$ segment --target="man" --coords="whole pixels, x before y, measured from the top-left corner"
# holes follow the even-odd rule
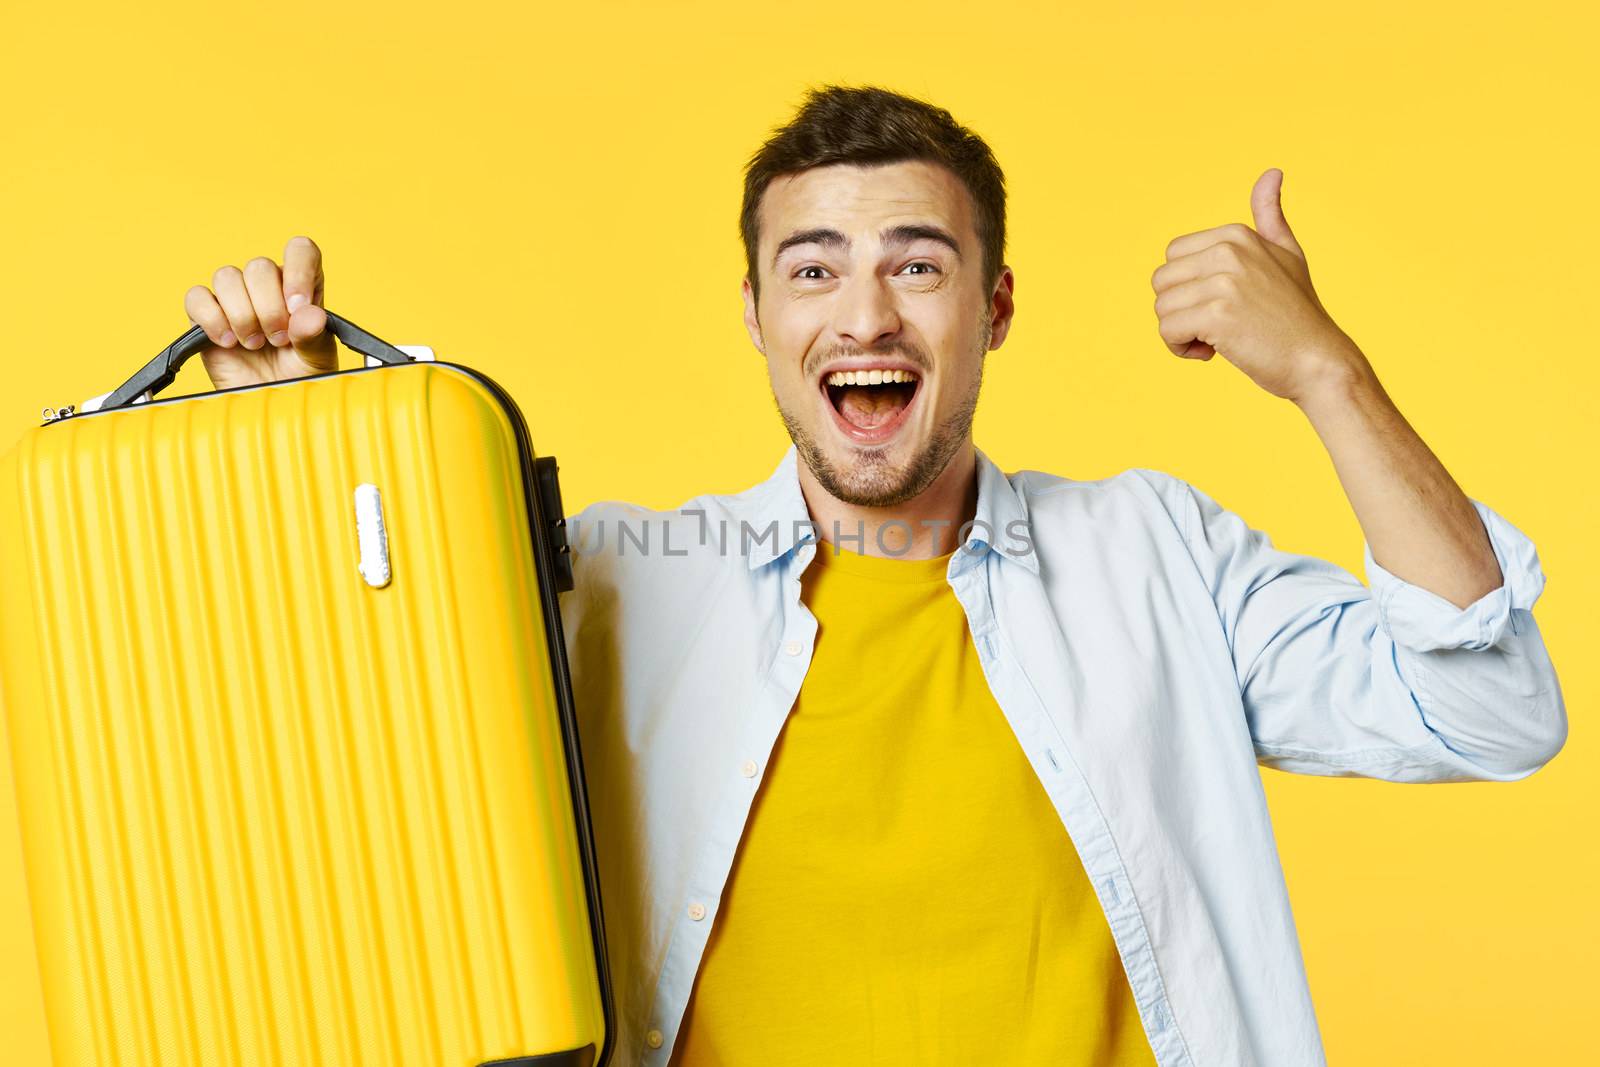
[[[767,481],[737,496],[702,496],[669,513],[601,502],[573,518],[578,587],[562,603],[591,790],[618,1010],[617,1062],[651,1064],[1314,1064],[1324,1060],[1256,765],[1405,781],[1521,779],[1551,759],[1566,738],[1565,703],[1530,609],[1544,585],[1533,544],[1493,510],[1465,496],[1387,398],[1364,355],[1323,310],[1279,202],[1281,172],[1266,171],[1252,190],[1253,229],[1236,223],[1175,238],[1152,279],[1161,338],[1181,358],[1223,358],[1305,413],[1327,448],[1366,537],[1367,587],[1331,563],[1283,552],[1193,486],[1142,468],[1097,481],[1000,471],[975,447],[970,430],[986,351],[1003,344],[1014,314],[1014,274],[1004,263],[1004,177],[985,144],[943,110],[877,88],[819,90],[750,160],[743,208],[745,321],[794,444]],[[190,291],[186,309],[216,343],[203,357],[217,386],[333,370],[316,245],[297,237],[279,265],[261,258]]]

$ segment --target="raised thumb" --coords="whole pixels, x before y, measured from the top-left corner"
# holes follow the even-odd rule
[[[1305,257],[1289,226],[1281,207],[1281,191],[1284,173],[1278,168],[1270,168],[1255,181],[1251,196],[1251,206],[1255,229],[1263,238],[1303,258]]]

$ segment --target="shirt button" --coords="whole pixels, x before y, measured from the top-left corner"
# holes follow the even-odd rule
[[[652,1048],[660,1048],[663,1042],[663,1037],[660,1031],[652,1029],[645,1036],[646,1043]]]
[[[687,911],[689,917],[695,921],[700,921],[706,916],[706,909],[704,905],[698,902],[689,904]]]
[[[803,647],[801,642],[797,640],[789,640],[784,647],[784,651],[791,656],[798,656],[801,652]]]
[[[743,776],[749,778],[754,777],[757,771],[757,764],[752,760],[747,759],[741,765],[740,771]]]

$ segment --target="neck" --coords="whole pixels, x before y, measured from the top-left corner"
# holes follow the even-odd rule
[[[804,462],[799,463],[798,474],[803,495],[820,540],[861,554],[906,559],[926,559],[947,553],[958,547],[957,536],[961,527],[975,516],[977,499],[976,450],[969,437],[937,478],[921,494],[907,501],[886,507],[869,507],[843,502],[823,489]]]

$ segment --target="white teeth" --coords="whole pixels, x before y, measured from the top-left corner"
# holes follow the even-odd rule
[[[889,383],[913,382],[917,379],[913,372],[897,369],[891,370],[879,369],[852,371],[837,371],[830,374],[827,379],[827,384],[832,386],[851,385],[875,385]]]

